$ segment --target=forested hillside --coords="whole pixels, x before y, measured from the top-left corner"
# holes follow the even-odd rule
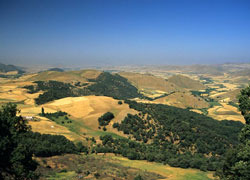
[[[126,78],[119,76],[121,75],[115,74],[114,75],[107,72],[103,72],[103,73],[98,76],[98,78],[93,82],[97,82],[96,83],[92,85],[87,87],[87,88],[92,94],[97,95],[102,95],[112,97],[116,99],[129,99],[138,97],[142,97],[142,95],[138,93],[138,89],[129,83]]]
[[[24,86],[24,88],[27,88],[29,93],[35,93],[40,91],[44,91],[44,93],[39,95],[39,97],[35,99],[36,104],[43,104],[47,102],[62,98],[67,97],[71,97],[76,96],[74,92],[73,93],[74,86],[68,83],[66,83],[55,81],[47,81],[49,82],[41,81],[35,81],[34,83],[38,84],[35,87],[34,85]]]
[[[105,136],[101,137],[102,143],[105,146],[97,148],[98,153],[104,151],[117,153],[132,159],[145,159],[151,161],[164,162],[176,167],[189,168],[187,167],[198,168],[204,170],[216,170],[220,161],[221,156],[223,156],[227,149],[238,144],[237,136],[243,126],[243,124],[239,122],[229,121],[217,121],[209,117],[182,109],[164,105],[154,104],[147,104],[137,103],[133,101],[126,101],[130,107],[140,112],[138,115],[133,115],[129,114],[121,123],[114,123],[113,127],[124,133],[129,135],[130,139],[114,139],[109,136]]]

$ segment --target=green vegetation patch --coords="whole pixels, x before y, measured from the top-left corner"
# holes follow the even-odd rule
[[[45,179],[52,180],[56,180],[54,179],[59,180],[72,179],[77,178],[77,175],[75,171],[70,171],[66,172],[59,172],[54,174],[56,175],[52,175]]]
[[[210,180],[212,179],[208,178],[207,173],[203,172],[199,172],[195,173],[188,173],[183,176],[183,177],[177,179],[180,180]]]
[[[95,80],[95,84],[88,86],[87,88],[91,93],[92,94],[96,95],[100,95],[112,97],[116,99],[130,99],[138,97],[142,97],[143,96],[139,93],[137,88],[129,83],[127,79],[117,74],[114,74],[114,75],[107,72],[103,72],[103,73],[99,75],[97,79]]]
[[[122,155],[133,160],[137,160],[146,159],[144,160],[166,163],[174,167],[189,168],[197,168],[205,171],[208,170],[215,170],[220,162],[220,157],[224,155],[225,151],[233,145],[234,146],[238,144],[238,134],[243,126],[243,123],[232,121],[218,121],[206,116],[184,109],[158,104],[144,104],[126,100],[125,103],[128,103],[130,107],[140,112],[140,113],[136,115],[128,114],[121,123],[114,123],[113,127],[125,134],[129,135],[130,139],[115,139],[108,135],[99,137],[103,142],[96,147],[96,152],[101,153],[105,153],[110,152]],[[205,156],[205,154],[210,154],[210,156]]]
[[[97,155],[91,154],[93,155],[67,155],[55,157],[53,159],[47,158],[41,158],[43,166],[39,166],[37,170],[38,173],[41,173],[42,178],[51,179],[92,179],[133,179],[136,177],[141,176],[143,180],[150,180],[163,179],[164,177],[156,173],[148,171],[144,171],[140,169],[133,167],[129,167],[120,163],[113,159],[108,156],[103,156]],[[49,167],[48,161],[53,161],[54,164],[58,164],[62,165],[65,169],[61,169],[57,167],[53,168]]]
[[[235,107],[239,109],[239,105],[232,101],[229,101],[228,104]]]
[[[99,125],[102,126],[107,126],[114,117],[114,114],[110,112],[108,112],[102,115],[102,116],[98,118]]]

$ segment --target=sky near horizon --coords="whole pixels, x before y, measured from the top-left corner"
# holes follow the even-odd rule
[[[9,64],[28,65],[44,64],[68,66],[101,65],[131,65],[170,64],[174,65],[187,64],[215,64],[229,62],[239,63],[244,62],[250,62],[250,0],[111,0],[0,0],[0,62]]]

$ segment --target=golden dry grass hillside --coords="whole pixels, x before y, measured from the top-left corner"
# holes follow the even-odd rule
[[[32,77],[27,80],[32,81],[45,81],[52,80],[64,82],[70,83],[75,82],[88,82],[88,79],[94,79],[98,77],[101,73],[101,71],[93,70],[81,70],[79,71],[68,71],[64,72],[50,71],[46,71],[38,73]]]
[[[58,134],[65,135],[68,139],[78,140],[87,137],[97,137],[102,134],[105,134],[102,129],[97,128],[99,127],[98,118],[102,115],[107,112],[112,112],[115,116],[115,117],[106,128],[110,133],[114,133],[121,136],[125,135],[112,127],[113,123],[122,121],[128,113],[134,114],[137,113],[135,110],[129,108],[128,104],[118,104],[118,100],[109,97],[101,96],[85,96],[83,97],[69,97],[53,101],[43,105],[39,106],[26,106],[20,107],[22,115],[29,116],[33,116],[38,117],[41,121],[34,122],[30,122],[33,131],[36,131],[42,133]],[[54,122],[46,118],[39,117],[42,106],[46,112],[52,112],[61,111],[69,113],[69,118],[73,120],[73,124],[65,127],[71,128],[71,132],[65,131],[64,124],[60,124],[56,126]],[[60,131],[59,127],[63,127]]]
[[[221,106],[215,106],[209,109],[208,110],[208,116],[209,116],[215,119],[220,120],[230,120],[239,121],[243,123],[245,123],[245,121],[244,117],[243,117],[238,109],[239,108],[237,108],[226,103],[221,103]]]
[[[165,97],[154,100],[154,102],[160,103],[162,104],[166,104],[172,106],[183,108],[196,108],[198,109],[203,108],[207,108],[209,107],[209,103],[207,102],[202,98],[193,96],[191,93],[187,92],[177,92],[172,94],[171,94]]]
[[[201,83],[198,81],[192,79],[186,76],[180,75],[175,75],[169,78],[168,79],[169,82],[173,83],[177,86],[184,89],[195,90],[201,90],[206,89],[206,86]]]
[[[142,89],[155,90],[159,90],[168,93],[179,90],[181,89],[174,84],[174,83],[166,81],[164,78],[153,76],[155,75],[145,74],[136,73],[126,72],[120,72],[119,74],[124,77],[128,79],[129,81],[130,82],[139,89],[142,90]]]
[[[225,102],[232,101],[236,103],[237,101],[238,103],[238,98],[236,97],[240,94],[240,90],[242,89],[235,89],[237,90],[227,91],[229,92],[224,92],[220,94],[213,97],[215,99],[217,99]]]

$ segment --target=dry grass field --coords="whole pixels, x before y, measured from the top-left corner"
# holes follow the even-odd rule
[[[0,72],[0,74],[7,75],[14,75],[18,74],[18,71],[10,71],[8,72]]]
[[[200,82],[192,79],[186,76],[180,75],[175,75],[173,76],[169,78],[168,77],[168,81],[173,83],[179,87],[184,89],[195,90],[201,90],[206,89],[206,86],[204,85]]]
[[[63,135],[70,140],[74,141],[77,140],[84,140],[80,136],[72,132],[67,128],[56,123],[52,121],[47,119],[48,118],[39,117],[40,121],[29,121],[29,125],[32,127],[32,131],[37,132],[44,134],[62,135]]]
[[[139,89],[142,90],[144,89],[149,90],[159,90],[168,93],[179,90],[181,89],[178,87],[173,83],[169,82],[164,79],[160,77],[157,77],[153,75],[148,74],[144,74],[125,72],[121,72],[120,75],[128,79],[129,81],[130,82]]]
[[[114,160],[118,161],[116,162],[122,165],[140,169],[146,171],[153,172],[162,175],[167,180],[206,180],[213,179],[212,172],[202,172],[198,170],[194,169],[187,169],[177,168],[171,167],[167,165],[164,165],[160,163],[149,162],[141,160],[130,160],[126,158],[118,156],[111,156],[109,157],[113,160]]]
[[[124,134],[111,127],[114,122],[119,122],[124,119],[127,114],[129,113],[133,114],[138,113],[134,110],[129,108],[128,104],[124,104],[119,105],[117,100],[109,97],[101,96],[85,96],[83,97],[71,97],[65,98],[43,105],[46,112],[47,108],[56,110],[56,111],[60,110],[66,112],[70,115],[70,118],[79,123],[79,127],[81,132],[91,136],[98,137],[103,132],[99,128],[98,118],[102,115],[107,112],[111,112],[116,116],[107,127],[106,125],[107,130],[112,133],[112,132],[121,136],[124,136]]]
[[[240,89],[236,89],[231,91],[214,94],[213,96],[210,97],[214,97],[212,98],[217,99],[222,101],[226,100],[224,101],[231,101],[236,102],[238,101],[237,97],[240,93]]]
[[[166,104],[172,106],[183,108],[191,107],[192,108],[196,108],[200,109],[201,108],[205,108],[209,107],[209,103],[208,103],[203,99],[199,97],[194,97],[196,96],[191,95],[191,93],[187,92],[178,92],[171,94],[165,97],[154,100],[154,102],[160,103],[162,104]]]
[[[239,121],[243,123],[245,123],[245,121],[243,117],[237,108],[233,106],[229,105],[226,103],[221,103],[222,106],[215,106],[209,109],[208,110],[208,116],[209,116],[213,118],[219,120],[230,120]]]

